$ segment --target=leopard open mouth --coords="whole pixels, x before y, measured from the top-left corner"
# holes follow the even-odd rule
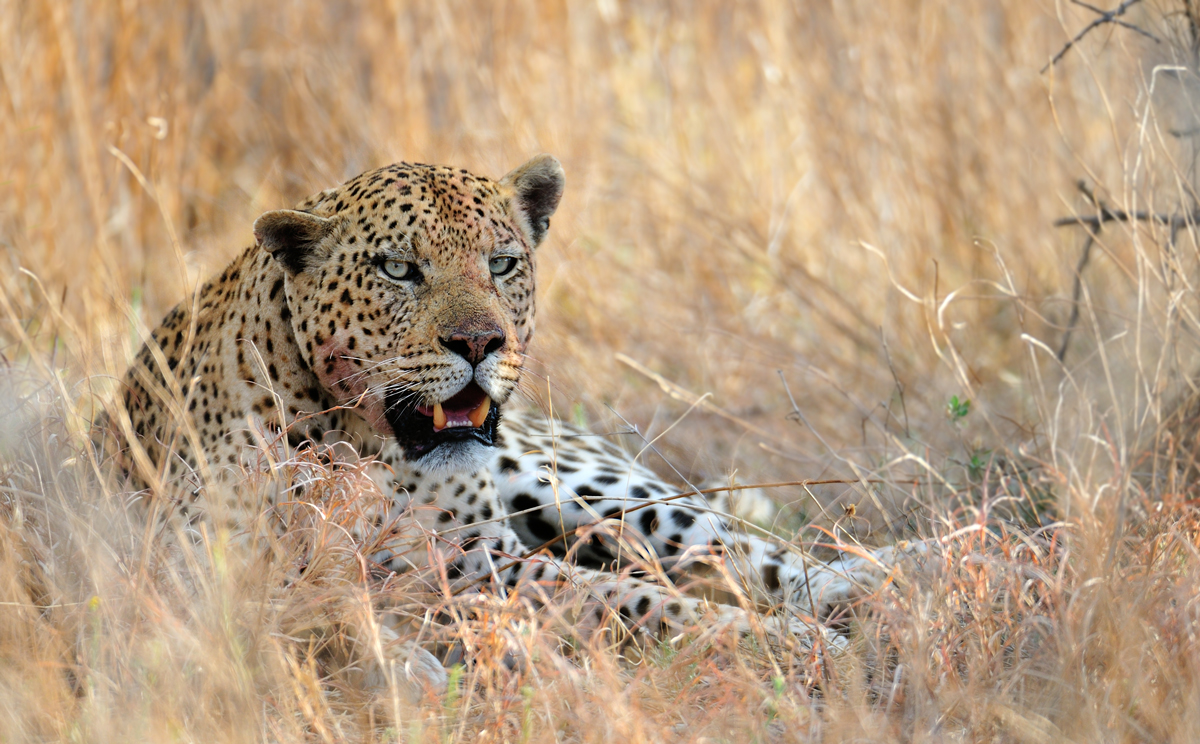
[[[419,405],[412,397],[388,396],[386,416],[397,441],[404,451],[405,458],[411,461],[419,460],[442,446],[473,442],[494,446],[501,408],[474,381],[450,398],[431,405]]]

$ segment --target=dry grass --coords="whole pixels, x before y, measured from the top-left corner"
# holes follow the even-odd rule
[[[1042,64],[1093,16],[1077,4],[969,0],[831,3],[509,2],[26,2],[0,1],[0,245],[0,334],[6,377],[0,558],[0,741],[621,740],[1192,741],[1200,737],[1200,539],[1193,395],[1199,311],[1197,231],[1108,223],[1085,270],[1082,312],[1064,364],[1058,362],[1083,231],[1051,226],[1062,215],[1095,213],[1073,186],[1082,177],[1114,208],[1168,212],[1196,208],[1196,69],[1185,11],[1200,14],[1192,0],[1138,5],[1125,18],[1161,38],[1160,43],[1112,26],[1095,32],[1046,75]],[[265,566],[217,536],[197,548],[188,580],[161,571],[116,497],[95,484],[78,437],[145,334],[183,293],[249,242],[252,218],[370,167],[397,159],[452,163],[497,176],[538,150],[557,154],[568,172],[568,193],[540,258],[540,323],[528,393],[607,431],[626,419],[657,434],[702,393],[712,394],[659,444],[681,471],[762,481],[848,476],[882,483],[777,491],[787,526],[809,523],[878,544],[912,531],[945,536],[944,549],[857,610],[852,653],[830,660],[701,643],[652,650],[638,660],[559,638],[517,603],[480,604],[454,631],[479,659],[451,694],[412,705],[385,695],[369,700],[338,665],[337,638],[294,642],[285,636],[321,614],[365,612],[365,599],[336,526],[369,491],[352,472],[321,473],[337,508],[311,524],[331,567],[293,580],[301,545],[282,545]],[[380,589],[416,616],[446,600],[404,585]],[[515,672],[500,662],[517,647],[531,660]],[[950,396],[972,401],[966,416],[947,417]]]

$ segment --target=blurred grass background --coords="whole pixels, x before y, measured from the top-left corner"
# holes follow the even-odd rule
[[[970,490],[999,453],[1047,468],[1045,488],[1060,515],[1073,513],[1105,535],[1127,493],[1161,496],[1157,452],[1168,417],[1187,399],[1195,366],[1195,230],[1187,225],[1172,247],[1162,224],[1107,225],[1086,268],[1083,310],[1062,366],[1054,358],[1067,326],[1084,232],[1052,225],[1058,217],[1096,212],[1074,185],[1081,179],[1113,208],[1175,213],[1195,206],[1195,109],[1194,2],[1141,3],[1123,18],[1153,32],[1157,41],[1111,24],[1096,31],[1045,73],[1041,68],[1095,14],[1078,4],[973,0],[842,2],[470,2],[182,2],[0,0],[0,231],[3,359],[12,367],[54,370],[71,405],[87,413],[93,394],[106,395],[145,334],[193,286],[250,243],[253,218],[374,166],[397,160],[453,164],[497,178],[538,151],[555,154],[567,170],[567,193],[540,256],[539,330],[530,354],[529,393],[602,431],[630,422],[651,435],[671,424],[701,394],[711,395],[659,444],[683,472],[756,482],[873,474],[889,481],[876,489],[838,488],[816,494],[877,527],[926,494],[910,484],[915,476]],[[805,498],[796,488],[773,494],[784,503]],[[971,407],[947,413],[952,397]]]
[[[897,426],[902,385],[909,432],[945,446],[948,396],[968,397],[1004,438],[1034,433],[1024,332],[1056,348],[1067,316],[1081,231],[1050,228],[1054,219],[1086,207],[1072,184],[1091,176],[1121,200],[1144,45],[1132,34],[1104,31],[1048,75],[1037,71],[1089,13],[1046,3],[803,4],[756,2],[704,5],[604,1],[596,3],[11,3],[3,15],[3,137],[7,173],[0,183],[0,232],[9,262],[3,288],[44,341],[59,336],[71,367],[95,368],[100,345],[110,346],[117,373],[137,342],[127,312],[150,327],[193,285],[249,243],[253,217],[382,163],[403,159],[453,164],[498,177],[536,151],[561,158],[570,186],[541,259],[540,330],[532,354],[568,404],[582,400],[591,416],[607,416],[606,402],[651,431],[677,413],[653,383],[613,359],[618,351],[777,437],[790,460],[763,454],[758,436],[699,414],[686,438],[699,454],[688,465],[713,475],[736,465],[760,475],[823,471],[831,455],[810,432],[783,419],[790,407],[776,370],[783,370],[808,420],[836,450],[886,444],[865,418]],[[1130,246],[1117,241],[1087,276],[1102,324],[1133,314]],[[54,305],[74,324],[60,329]],[[949,346],[960,361],[943,364]]]

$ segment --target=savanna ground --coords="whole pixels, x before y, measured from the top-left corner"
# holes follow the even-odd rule
[[[1200,257],[1196,226],[1197,20],[1195,0],[1131,3],[1121,22],[1098,27],[1047,70],[1042,67],[1097,15],[1081,3],[950,0],[811,3],[532,2],[31,2],[0,2],[0,334],[5,372],[0,454],[0,741],[149,741],[1196,741],[1200,735],[1200,534],[1192,400],[1197,389]],[[369,586],[335,569],[295,582],[285,559],[266,565],[234,555],[222,534],[198,546],[190,585],[150,578],[150,548],[114,493],[95,481],[82,434],[146,333],[185,292],[250,242],[253,218],[373,166],[400,159],[453,164],[497,177],[539,150],[562,159],[568,191],[540,257],[540,326],[529,364],[527,396],[597,430],[663,434],[652,468],[751,483],[824,479],[843,483],[773,489],[776,534],[799,542],[879,545],[916,535],[941,537],[938,550],[853,610],[850,651],[838,655],[689,641],[622,655],[599,644],[564,643],[518,603],[485,604],[450,632],[476,651],[449,691],[414,706],[385,691],[372,697],[292,632],[318,616],[364,610]],[[310,462],[329,504],[370,498],[355,472],[322,473]],[[1061,217],[1102,215],[1098,205],[1169,218],[1105,222],[1089,246],[1084,226],[1054,226]],[[332,566],[348,554],[331,517],[315,530]],[[417,617],[443,600],[399,590],[393,600]],[[516,643],[533,661],[512,671],[499,660]]]

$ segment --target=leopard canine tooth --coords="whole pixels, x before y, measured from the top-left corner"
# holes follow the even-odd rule
[[[435,403],[433,409],[433,423],[434,431],[439,431],[445,428],[447,424],[447,418],[441,403]]]
[[[485,397],[481,404],[469,414],[469,419],[475,428],[479,428],[484,422],[490,410],[491,401],[489,397]]]

